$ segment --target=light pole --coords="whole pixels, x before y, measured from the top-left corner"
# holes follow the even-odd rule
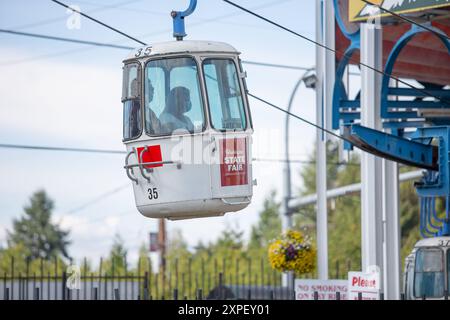
[[[289,152],[289,127],[290,117],[289,113],[291,112],[292,107],[295,96],[302,82],[304,82],[307,88],[315,88],[316,76],[311,72],[315,68],[310,68],[303,74],[294,87],[290,97],[285,120],[285,161],[283,171],[283,196],[281,209],[282,227],[282,231],[284,232],[292,228],[292,211],[289,207],[289,202],[292,198],[291,179],[290,159]],[[294,272],[288,272],[283,275],[283,286],[287,286],[290,290],[294,290]]]

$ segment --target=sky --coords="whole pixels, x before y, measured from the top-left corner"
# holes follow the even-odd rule
[[[122,116],[121,93],[122,61],[128,54],[127,50],[97,47],[0,33],[0,143],[125,150],[122,140]],[[54,221],[70,231],[70,254],[77,259],[85,257],[95,260],[107,255],[115,233],[122,235],[131,259],[136,259],[139,246],[148,241],[148,232],[157,232],[157,220],[146,218],[137,212],[131,185],[123,169],[124,155],[116,155],[0,149],[0,244],[4,245],[13,220],[21,216],[31,194],[39,189],[45,189],[55,203]],[[186,19],[187,39],[220,41],[229,43],[240,51],[242,60],[310,67],[314,65],[315,47],[303,40],[244,13],[220,0],[199,0],[196,11]],[[78,27],[69,11],[48,0],[0,0],[0,29],[12,30],[129,46],[139,46],[137,43],[82,17]],[[68,2],[94,17],[147,43],[153,43],[172,40],[172,21],[170,15],[171,10],[184,10],[188,4],[187,0],[158,1],[154,0],[89,0]],[[232,227],[242,230],[246,239],[262,208],[264,199],[275,189],[280,200],[282,185],[282,162],[253,162],[253,176],[258,180],[251,205],[239,212],[219,217],[168,222],[169,236],[179,229],[191,248],[200,241],[207,242],[215,240],[224,229]],[[299,1],[293,0],[236,0],[237,3],[314,39],[314,0]],[[280,159],[284,157],[283,135],[285,115],[254,100],[249,100],[255,128],[253,154],[256,158]],[[244,64],[249,91],[286,109],[293,87],[304,72],[297,70],[278,69]],[[314,148],[315,129],[295,120],[291,120],[290,143],[290,158],[306,160]],[[294,99],[293,112],[310,120],[315,121],[315,100],[313,90],[302,87]],[[293,189],[298,190],[302,184],[298,173],[302,165],[293,163]]]

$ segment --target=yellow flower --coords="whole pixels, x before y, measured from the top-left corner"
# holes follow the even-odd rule
[[[268,249],[268,257],[272,268],[276,270],[284,272],[287,271],[293,271],[299,274],[309,273],[314,270],[316,261],[316,251],[313,247],[309,238],[305,238],[301,232],[289,230],[278,239],[274,240],[270,245]]]

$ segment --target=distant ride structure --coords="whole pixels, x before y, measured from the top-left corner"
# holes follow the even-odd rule
[[[144,216],[152,218],[167,218],[172,220],[216,216],[240,210],[248,206],[251,202],[253,185],[251,147],[253,130],[245,80],[246,76],[237,49],[225,43],[209,41],[182,41],[185,36],[184,19],[196,9],[196,0],[191,0],[188,10],[181,12],[172,11],[175,41],[148,45],[136,49],[123,61],[123,140],[128,152],[125,161],[126,174],[133,184],[136,207]]]
[[[423,239],[418,242],[406,260],[403,286],[407,299],[442,298],[450,287],[449,279],[450,199],[450,32],[450,4],[446,1],[393,1],[371,0],[367,1],[333,0],[336,12],[336,50],[345,53],[337,55],[332,110],[332,129],[340,131],[348,140],[343,147],[349,151],[355,146],[367,152],[395,162],[424,169],[423,177],[414,184],[419,197],[420,217],[420,234]],[[380,61],[383,68],[372,76],[364,78],[361,91],[351,94],[345,83],[345,72],[349,65],[361,60]],[[363,98],[374,106],[379,113],[369,121],[378,125],[371,127],[364,125],[362,114],[369,111],[364,109]],[[380,90],[374,94],[370,92],[363,96],[364,82]],[[377,23],[381,42],[368,41],[367,35],[377,35]],[[391,240],[397,243],[384,243],[388,248],[399,245],[395,236]],[[393,266],[384,271],[395,275],[397,267]],[[398,259],[398,252],[386,257]],[[374,48],[378,51],[373,54],[366,48]],[[384,282],[389,287],[392,282],[388,280]],[[393,212],[383,209],[387,215]],[[373,238],[378,247],[380,242]],[[366,46],[364,54],[362,45]]]

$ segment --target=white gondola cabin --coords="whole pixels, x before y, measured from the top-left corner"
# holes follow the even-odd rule
[[[411,254],[405,260],[405,269],[403,282],[405,295],[406,299],[444,299],[448,293],[450,288],[450,236],[438,237],[424,239],[417,242]]]
[[[144,216],[156,218],[182,219],[222,215],[227,212],[237,211],[246,207],[251,201],[253,184],[251,147],[252,123],[246,94],[245,75],[236,49],[224,43],[200,41],[174,41],[138,48],[124,61],[123,86],[123,139],[128,151],[125,162],[126,175],[133,181],[136,206]]]

